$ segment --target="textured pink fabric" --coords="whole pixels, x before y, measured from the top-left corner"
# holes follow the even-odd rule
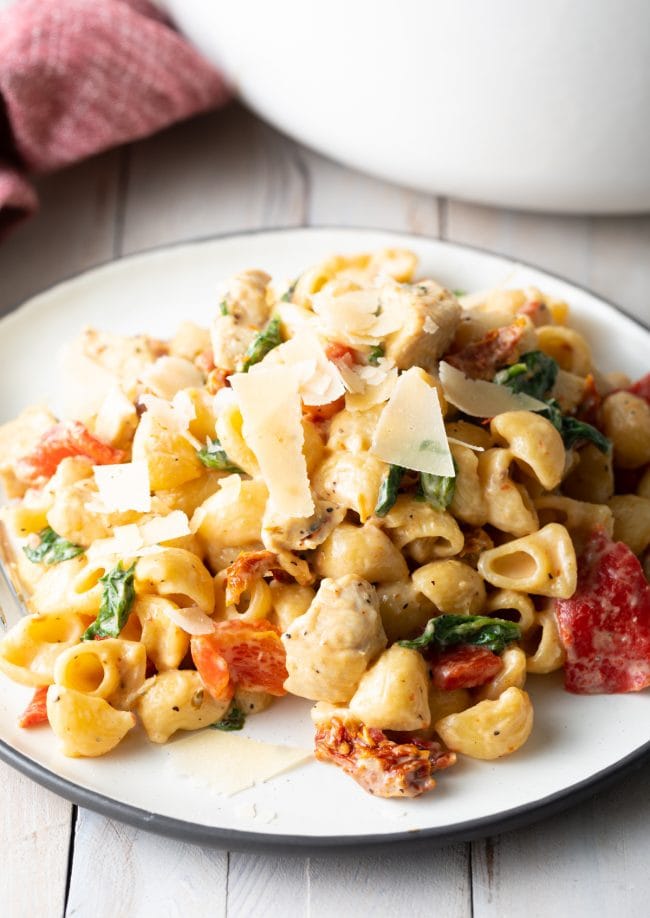
[[[230,94],[221,77],[204,58],[170,27],[158,10],[144,0],[21,0],[0,14],[0,230],[36,209],[37,197],[24,174],[47,172],[116,145],[142,137],[183,118],[225,103]]]

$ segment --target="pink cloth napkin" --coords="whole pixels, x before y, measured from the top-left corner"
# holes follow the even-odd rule
[[[27,176],[53,170],[116,145],[145,136],[176,121],[225,103],[230,91],[214,68],[167,23],[160,12],[145,0],[22,0],[0,13],[0,236],[13,224],[37,210],[38,198]]]

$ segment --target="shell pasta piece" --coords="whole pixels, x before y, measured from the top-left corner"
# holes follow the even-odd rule
[[[577,568],[575,550],[566,527],[552,522],[539,531],[507,543],[485,552],[479,557],[478,570],[485,580],[497,587],[534,593],[538,595],[561,598],[569,598],[575,590],[577,581]]]

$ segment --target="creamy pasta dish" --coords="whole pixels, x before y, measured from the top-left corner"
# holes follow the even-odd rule
[[[289,693],[312,701],[316,759],[337,765],[368,791],[381,797],[415,797],[435,787],[435,775],[463,756],[489,760],[516,753],[533,730],[533,705],[526,689],[527,676],[563,670],[566,690],[582,694],[639,691],[650,684],[650,375],[634,382],[623,373],[603,374],[594,364],[588,341],[570,325],[568,304],[535,289],[498,289],[471,294],[447,289],[431,278],[416,279],[416,258],[409,250],[389,249],[369,254],[331,257],[283,284],[260,270],[244,271],[226,283],[205,328],[183,321],[170,341],[85,328],[64,354],[65,418],[34,405],[0,428],[0,475],[7,500],[1,512],[7,565],[29,612],[0,639],[0,671],[34,693],[19,721],[27,729],[50,726],[67,757],[109,754],[138,723],[149,741],[163,744],[179,731],[235,730]]]

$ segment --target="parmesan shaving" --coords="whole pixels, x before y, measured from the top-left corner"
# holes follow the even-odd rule
[[[404,321],[404,310],[397,294],[398,287],[385,286],[380,288],[355,290],[335,295],[328,293],[318,293],[312,298],[314,310],[319,317],[322,332],[328,338],[354,346],[365,345],[374,345],[390,334],[398,330]]]
[[[148,467],[146,461],[134,461],[129,463],[97,466],[93,467],[94,476],[99,492],[99,501],[98,512],[111,513],[132,510],[143,512],[150,512],[151,505],[150,485]]]
[[[449,443],[452,443],[457,445],[462,446],[474,451],[481,452],[485,451],[483,447],[470,443],[463,441],[454,437],[448,436],[447,438]]]
[[[255,373],[235,374],[230,378],[242,414],[244,439],[257,458],[264,481],[269,491],[269,500],[279,515],[287,518],[308,517],[315,511],[303,452],[304,436],[300,398],[296,386],[296,375],[291,368],[280,366],[262,368]]]
[[[265,782],[303,763],[313,760],[313,754],[309,751],[293,747],[263,743],[246,737],[215,731],[206,730],[171,744],[169,748],[169,759],[172,766],[180,774],[199,781],[218,793],[227,796],[231,796],[256,784]]]
[[[190,534],[189,522],[185,513],[179,510],[172,512],[164,517],[154,517],[141,524],[129,524],[122,526],[116,526],[113,531],[113,537],[94,541],[86,553],[89,560],[110,556],[117,556],[135,558],[149,553],[153,546]]]
[[[439,374],[446,399],[468,415],[485,418],[490,418],[505,412],[522,410],[535,411],[545,410],[548,406],[543,402],[522,393],[514,393],[508,387],[482,380],[470,380],[464,373],[442,360],[440,364]]]
[[[196,411],[193,403],[188,393],[182,390],[175,394],[171,401],[155,396],[149,395],[142,396],[140,401],[158,422],[161,426],[183,437],[196,449],[203,448],[201,442],[191,434],[189,428],[190,422],[196,418]]]
[[[177,356],[161,356],[142,373],[141,380],[148,389],[156,396],[169,400],[180,390],[193,387],[200,387],[203,383],[203,377],[201,373],[193,363],[185,358]]]
[[[427,384],[418,368],[411,368],[399,377],[391,396],[380,417],[372,441],[371,452],[386,462],[409,469],[447,477],[455,477],[455,470],[448,443],[437,390]]]
[[[214,632],[215,628],[215,624],[210,617],[197,606],[178,608],[165,603],[164,611],[171,621],[188,634],[195,635],[204,635]]]
[[[393,362],[386,358],[380,358],[376,366],[368,365],[351,365],[347,360],[342,360],[337,363],[348,392],[346,399],[346,407],[350,410],[356,411],[365,410],[388,400],[394,388],[398,378],[398,372]]]
[[[188,516],[182,510],[175,510],[165,516],[157,516],[141,524],[139,528],[142,539],[145,546],[166,542],[190,535]]]
[[[345,390],[339,369],[333,362],[328,359],[318,337],[309,329],[302,329],[292,338],[270,351],[263,361],[252,367],[250,372],[255,373],[271,366],[282,366],[296,369],[299,394],[306,405],[318,405],[329,404],[343,395]]]
[[[100,558],[114,556],[133,557],[143,546],[143,540],[137,524],[127,524],[127,525],[115,527],[113,531],[113,537],[95,540],[88,549],[86,553],[88,560],[92,562]]]

